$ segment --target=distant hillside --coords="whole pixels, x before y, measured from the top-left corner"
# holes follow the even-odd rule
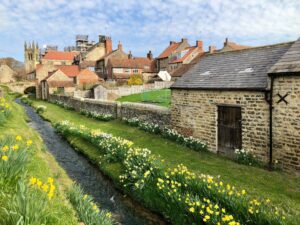
[[[21,62],[15,59],[10,57],[5,57],[7,58],[0,58],[0,64],[5,64],[9,66],[9,67],[15,71],[19,71],[24,69],[24,63]]]

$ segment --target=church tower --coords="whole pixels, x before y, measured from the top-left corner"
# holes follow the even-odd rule
[[[25,69],[26,73],[30,72],[34,70],[35,70],[36,66],[39,62],[39,48],[38,44],[35,44],[34,41],[33,42],[28,44],[28,46],[26,42],[24,44],[24,53]]]

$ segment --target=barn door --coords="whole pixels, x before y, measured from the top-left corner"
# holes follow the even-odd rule
[[[239,107],[227,106],[218,106],[218,152],[219,152],[226,155],[230,157],[233,157],[235,148],[236,149],[241,149],[242,147],[242,137],[241,114],[241,108]]]

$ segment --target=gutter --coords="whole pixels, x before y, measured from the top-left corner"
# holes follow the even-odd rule
[[[271,85],[269,93],[269,98],[267,102],[269,103],[269,164],[269,169],[272,170],[273,170],[273,91],[274,81],[275,77],[271,76]]]

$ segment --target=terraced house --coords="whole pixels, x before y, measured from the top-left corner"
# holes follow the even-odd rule
[[[300,170],[300,76],[300,38],[297,41],[231,51],[218,52],[205,54],[198,63],[175,82],[172,87],[172,104],[171,108],[172,124],[178,131],[187,135],[192,135],[206,142],[211,151],[230,156],[234,154],[235,149],[242,149],[252,150],[257,157],[273,166],[277,162],[285,169]]]

